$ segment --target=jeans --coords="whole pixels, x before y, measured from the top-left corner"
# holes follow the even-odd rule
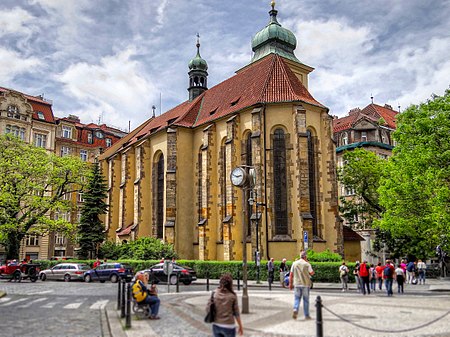
[[[425,284],[425,271],[423,270],[419,270],[418,275],[419,273],[419,284],[423,284],[421,283]]]
[[[376,288],[376,279],[374,278],[373,277],[370,281],[370,286],[371,290],[375,292]]]
[[[398,293],[403,293],[404,291],[404,279],[403,275],[397,275],[397,281],[398,289]]]
[[[216,337],[235,337],[236,335],[236,329],[234,328],[226,328],[218,326],[214,324],[212,326],[213,332],[213,336]]]
[[[347,290],[348,288],[348,275],[344,275],[346,276],[340,276],[341,283],[342,285],[342,289]]]
[[[379,290],[382,290],[383,279],[384,278],[380,277],[379,276],[378,281]]]
[[[159,311],[160,301],[160,299],[156,296],[147,296],[144,301],[143,301],[139,303],[145,303],[149,305],[150,309],[151,316],[157,316]]]
[[[362,292],[365,296],[366,292],[366,288],[367,289],[367,293],[370,294],[370,289],[369,276],[362,276],[364,277],[359,277],[361,278],[362,286]]]
[[[303,309],[305,317],[309,317],[310,316],[309,311],[309,301],[310,289],[309,287],[301,286],[295,286],[294,291],[294,297],[295,295],[294,302],[294,306],[293,310],[296,312],[300,311],[299,310],[300,303],[302,296],[303,298]]]
[[[392,287],[393,283],[393,279],[392,278],[389,278],[385,279],[385,286],[387,291],[387,295],[390,296],[394,295],[393,294]]]

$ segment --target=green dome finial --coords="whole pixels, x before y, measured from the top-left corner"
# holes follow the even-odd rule
[[[190,70],[199,69],[197,70],[202,70],[206,71],[208,68],[206,60],[203,59],[200,55],[200,44],[199,40],[200,36],[197,32],[196,37],[197,35],[197,43],[196,45],[197,49],[197,53],[195,57],[190,61],[188,65]]]

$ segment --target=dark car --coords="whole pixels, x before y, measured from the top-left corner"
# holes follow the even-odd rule
[[[179,265],[175,263],[172,263],[173,269],[170,275],[169,280],[170,284],[175,285],[177,282],[177,274],[179,274],[179,279],[183,284],[188,285],[192,283],[193,281],[197,280],[196,272],[191,268]],[[164,263],[158,263],[143,272],[149,273],[150,277],[149,281],[156,283],[167,283],[168,279],[168,275],[164,271]]]
[[[97,281],[104,282],[109,280],[113,283],[117,283],[120,278],[130,281],[133,277],[133,271],[130,265],[119,263],[104,263],[93,269],[89,270],[84,273],[84,281],[87,282]]]

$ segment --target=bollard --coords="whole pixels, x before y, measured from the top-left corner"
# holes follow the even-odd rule
[[[321,297],[319,296],[317,296],[316,301],[316,336],[319,337],[323,337],[323,329],[322,310],[322,304]]]
[[[125,281],[121,279],[119,281],[121,284],[121,318],[124,318],[125,316]]]
[[[177,278],[176,289],[176,293],[179,293],[179,285],[180,273],[178,270],[177,274]]]
[[[206,291],[210,292],[209,291],[209,271],[207,271],[206,274]]]
[[[130,328],[131,326],[131,284],[129,283],[127,283],[127,290],[126,309],[126,321],[125,326],[126,328]]]
[[[118,290],[117,305],[117,310],[120,310],[121,306],[121,282],[118,282]]]
[[[239,292],[240,288],[240,271],[238,268],[237,273],[237,289]]]

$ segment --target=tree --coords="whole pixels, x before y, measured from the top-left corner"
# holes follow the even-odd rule
[[[430,256],[437,245],[443,245],[444,250],[449,250],[450,234],[450,89],[442,96],[434,96],[424,104],[414,105],[398,115],[397,126],[394,137],[397,142],[393,156],[389,161],[389,175],[384,176],[380,182],[380,203],[385,210],[379,224],[380,228],[389,231],[393,238],[410,237],[415,243],[422,256]]]
[[[27,235],[44,235],[52,231],[60,232],[70,236],[73,232],[73,226],[67,221],[60,219],[53,219],[52,213],[71,209],[70,201],[64,200],[64,196],[82,188],[81,178],[86,170],[86,165],[78,158],[70,156],[60,157],[44,149],[35,147],[22,141],[16,137],[9,135],[1,135],[0,140],[0,243],[5,247],[7,259],[18,258],[21,240]]]
[[[379,196],[377,190],[379,186],[380,180],[385,170],[386,164],[386,160],[379,157],[373,152],[358,148],[345,153],[343,157],[345,164],[338,172],[338,178],[341,184],[348,190],[352,191],[352,197],[346,197],[344,196],[340,198],[340,211],[347,222],[358,228],[371,228],[374,219],[378,219],[383,211],[383,207],[379,203]]]
[[[107,205],[104,200],[107,198],[107,186],[98,163],[93,164],[91,172],[88,176],[86,189],[83,195],[84,203],[81,210],[81,215],[80,222],[78,226],[78,241],[80,248],[78,255],[82,258],[92,258],[98,254],[98,248],[105,238],[105,228],[99,217],[101,214],[105,214],[107,211]]]

